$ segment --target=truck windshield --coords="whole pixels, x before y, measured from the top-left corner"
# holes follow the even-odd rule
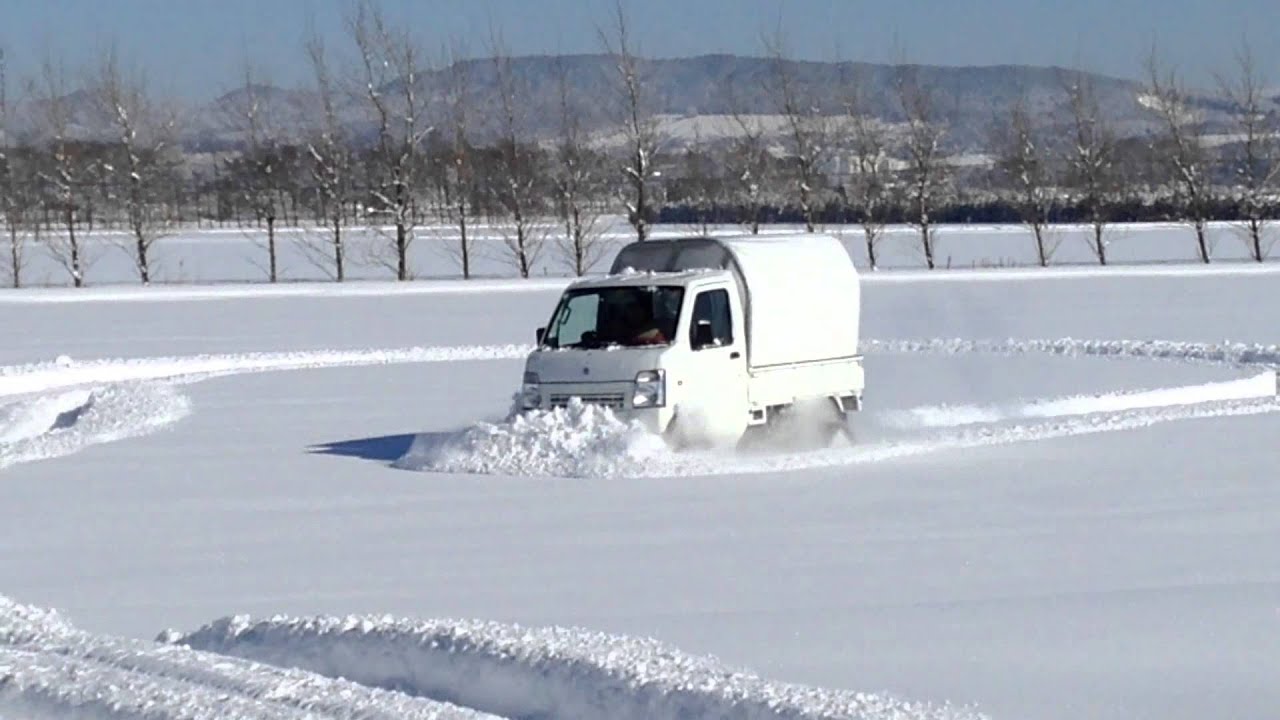
[[[569,291],[558,306],[545,337],[545,345],[554,348],[589,348],[669,345],[675,337],[684,288],[677,286],[624,286],[620,287],[588,288]]]

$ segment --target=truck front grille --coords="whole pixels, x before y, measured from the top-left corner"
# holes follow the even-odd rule
[[[613,409],[623,409],[625,405],[625,396],[621,393],[577,393],[571,394],[550,394],[550,406],[562,408],[567,406],[572,398],[578,398],[583,404],[604,406]]]

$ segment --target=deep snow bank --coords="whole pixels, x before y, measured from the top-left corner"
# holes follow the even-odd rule
[[[12,602],[0,595],[0,717],[31,719],[47,718],[148,720],[244,718],[341,718],[449,720],[480,720],[491,717],[463,708],[292,669],[286,669],[195,651],[188,648],[92,635],[80,631],[54,612]]]
[[[651,720],[694,718],[756,719],[789,718],[936,719],[980,717],[967,710],[905,702],[881,695],[826,690],[778,683],[726,667],[714,659],[687,655],[652,640],[621,637],[564,628],[531,628],[487,622],[433,621],[418,622],[380,617],[251,620],[239,617],[222,619],[173,641],[193,648],[356,680],[367,685],[396,688],[418,695],[441,698],[504,716],[524,718]]]

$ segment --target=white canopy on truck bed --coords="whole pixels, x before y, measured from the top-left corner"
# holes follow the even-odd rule
[[[739,279],[746,316],[748,364],[753,368],[845,358],[858,354],[860,291],[858,274],[847,252],[835,237],[813,234],[759,236],[705,237],[632,243],[619,251],[611,272],[640,271],[671,272],[709,268],[731,270]]]

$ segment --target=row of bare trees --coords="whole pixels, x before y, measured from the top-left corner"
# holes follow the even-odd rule
[[[943,99],[921,69],[904,63],[893,69],[888,112],[872,81],[849,65],[839,87],[817,94],[802,85],[780,32],[764,42],[771,61],[765,88],[775,105],[768,113],[732,101],[744,88],[724,87],[732,108],[730,127],[677,143],[662,133],[653,89],[621,2],[598,40],[612,61],[613,97],[594,99],[613,112],[612,138],[584,125],[586,114],[565,61],[556,61],[555,132],[534,135],[529,116],[537,102],[497,28],[489,32],[486,60],[470,60],[465,48],[455,44],[432,63],[408,30],[388,20],[374,0],[359,0],[348,17],[346,54],[314,36],[304,44],[312,75],[302,119],[282,118],[266,74],[246,63],[241,86],[224,109],[240,141],[236,151],[202,159],[181,148],[179,111],[149,89],[145,76],[110,48],[91,71],[75,73],[48,59],[15,102],[0,54],[0,204],[8,246],[0,261],[15,286],[34,243],[47,250],[78,287],[92,258],[84,237],[109,225],[143,283],[152,281],[154,244],[194,217],[246,223],[265,231],[262,268],[272,283],[280,279],[278,228],[283,224],[306,228],[290,237],[315,265],[339,282],[348,276],[351,226],[373,227],[381,239],[371,258],[402,280],[412,277],[411,250],[420,235],[444,227],[463,277],[474,274],[476,221],[498,229],[510,267],[527,277],[549,250],[578,275],[602,261],[603,215],[621,212],[642,241],[661,212],[678,206],[702,232],[713,222],[736,222],[753,234],[782,208],[814,232],[831,214],[858,224],[873,267],[888,222],[914,224],[924,264],[936,267],[935,231],[939,214],[978,187],[1015,209],[1034,241],[1038,262],[1049,265],[1057,245],[1045,228],[1064,217],[1090,225],[1090,247],[1101,264],[1108,263],[1107,228],[1120,201],[1141,192],[1193,229],[1200,259],[1213,259],[1208,223],[1228,203],[1247,231],[1251,255],[1260,262],[1268,255],[1267,224],[1276,213],[1280,126],[1265,94],[1266,83],[1247,51],[1220,85],[1220,99],[1237,124],[1226,140],[1205,135],[1202,104],[1152,53],[1143,98],[1156,128],[1139,137],[1122,137],[1107,116],[1089,74],[1063,72],[1058,98],[1022,98],[995,125],[983,164],[957,164]],[[442,92],[425,93],[419,80],[434,67],[444,79]],[[94,138],[83,135],[85,124],[111,130]],[[38,132],[20,136],[20,115]]]

